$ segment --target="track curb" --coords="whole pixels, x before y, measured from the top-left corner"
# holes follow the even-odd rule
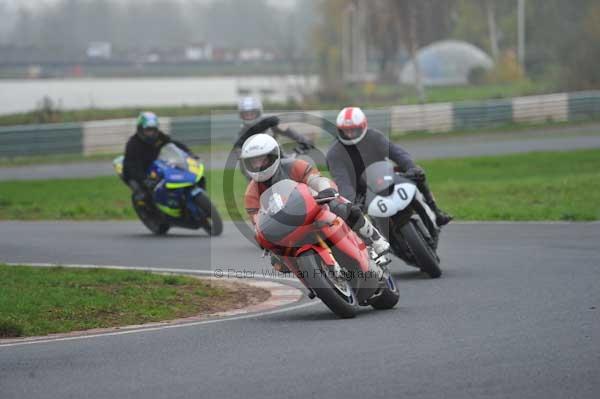
[[[0,347],[44,342],[59,341],[81,338],[149,331],[165,328],[170,328],[178,326],[195,325],[205,322],[214,321],[223,321],[241,316],[256,316],[275,311],[298,302],[304,297],[304,293],[299,289],[290,285],[270,280],[252,280],[245,278],[239,278],[227,277],[227,281],[263,289],[269,291],[270,297],[265,301],[240,308],[208,314],[148,323],[115,327],[101,328],[31,337],[0,339]],[[56,267],[81,268],[85,269],[94,268],[148,271],[161,274],[169,274],[186,275],[197,278],[220,281],[225,279],[214,277],[213,271],[152,268],[90,265],[65,265],[38,263],[6,263],[14,266],[18,265],[36,267]],[[287,281],[283,278],[278,280]]]

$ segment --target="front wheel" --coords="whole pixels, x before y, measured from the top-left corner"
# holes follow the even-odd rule
[[[207,233],[211,236],[218,236],[222,234],[223,228],[223,223],[221,217],[219,213],[214,205],[207,196],[201,194],[196,196],[195,200],[197,205],[202,211],[206,216],[203,227]]]
[[[369,300],[369,304],[375,309],[380,310],[391,309],[398,303],[399,299],[399,291],[397,286],[393,278],[388,270],[385,270],[384,273],[383,278],[385,281],[385,286],[381,288],[379,292],[373,297]]]
[[[313,289],[319,299],[332,311],[340,318],[351,318],[355,317],[358,304],[352,288],[346,279],[342,277],[336,278],[328,266],[324,264],[320,256],[314,251],[308,251],[301,254],[297,261],[298,271],[302,275],[298,277],[303,279],[308,286]]]
[[[433,251],[426,242],[421,233],[410,220],[405,225],[401,227],[400,231],[415,259],[417,265],[421,270],[432,278],[439,278],[442,274],[437,257]]]
[[[132,197],[132,204],[135,211],[137,215],[140,220],[153,234],[158,235],[166,235],[170,228],[170,224],[162,222],[160,216],[149,210],[147,206],[137,204],[137,203]]]

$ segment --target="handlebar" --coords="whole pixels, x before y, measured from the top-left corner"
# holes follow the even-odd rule
[[[332,196],[330,197],[320,198],[317,196],[315,196],[313,197],[317,204],[320,204],[329,202],[339,197],[339,193],[338,195]]]

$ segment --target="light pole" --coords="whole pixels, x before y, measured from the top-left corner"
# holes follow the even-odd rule
[[[518,58],[522,68],[525,72],[525,0],[518,0]]]
[[[342,51],[343,73],[345,81],[360,81],[364,79],[367,71],[367,59],[366,30],[366,2],[359,0],[353,0],[344,10],[342,28]]]

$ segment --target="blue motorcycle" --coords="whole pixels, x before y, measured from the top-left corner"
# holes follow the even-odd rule
[[[152,204],[135,201],[132,196],[133,208],[144,225],[156,235],[165,235],[171,227],[179,227],[196,230],[202,228],[211,236],[217,236],[222,233],[223,225],[221,217],[213,203],[209,199],[205,188],[204,165],[197,159],[192,157],[174,144],[170,143],[162,148],[158,157],[149,168],[148,178],[155,183],[152,192]],[[123,163],[124,157],[120,156],[113,161],[113,165],[118,175],[122,178]]]

